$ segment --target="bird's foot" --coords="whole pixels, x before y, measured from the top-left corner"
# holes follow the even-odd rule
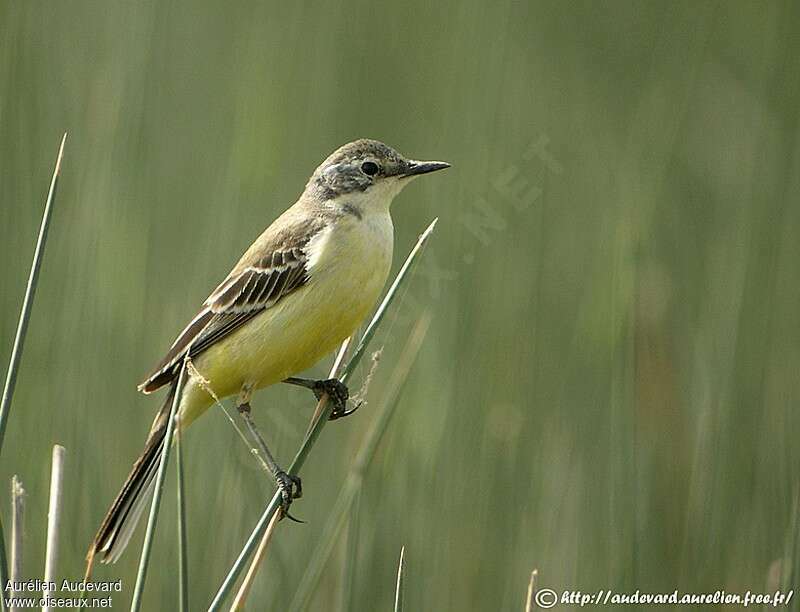
[[[330,420],[335,420],[352,414],[362,405],[361,401],[356,402],[353,408],[348,411],[346,406],[349,398],[349,391],[346,385],[342,382],[335,378],[319,380],[310,380],[301,378],[289,377],[283,382],[311,389],[318,401],[326,394],[333,403],[333,409],[330,415]]]
[[[325,393],[333,404],[333,410],[331,411],[329,419],[334,420],[348,416],[355,412],[360,406],[362,402],[358,402],[352,409],[347,410],[347,402],[349,398],[349,390],[346,385],[336,378],[320,380],[315,381],[312,390],[318,402]]]
[[[295,475],[289,474],[282,470],[278,470],[275,475],[275,479],[279,490],[281,494],[281,505],[280,510],[282,518],[286,517],[296,522],[303,522],[289,514],[289,508],[293,500],[302,497],[302,486],[301,479]]]

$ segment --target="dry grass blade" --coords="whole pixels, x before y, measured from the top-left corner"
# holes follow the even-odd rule
[[[269,467],[262,456],[260,452],[256,447],[251,445],[246,435],[228,410],[210,386],[210,381],[199,372],[194,365],[191,359],[187,359],[187,370],[191,377],[207,392],[214,402],[222,411],[228,421],[234,429],[243,443],[254,457],[259,464],[262,470],[269,474],[271,473]]]
[[[398,569],[395,595],[394,612],[402,612],[404,607],[404,580],[405,565],[404,554],[405,548],[404,545],[401,549],[400,557],[398,565]]]
[[[273,535],[279,519],[279,513],[274,514],[262,539],[256,552],[252,562],[230,609],[231,612],[244,610],[245,603],[249,594],[256,575]]]
[[[45,584],[53,584],[57,578],[57,565],[59,549],[59,537],[61,518],[61,504],[63,488],[64,461],[65,449],[59,445],[54,445],[52,455],[52,461],[48,518],[46,553],[46,560],[44,574]],[[42,594],[45,600],[55,594],[46,587]],[[55,609],[45,601],[43,612]]]
[[[339,378],[343,383],[350,377],[360,361],[369,342],[373,337],[389,306],[394,299],[412,264],[422,249],[436,224],[437,219],[435,219],[422,234],[408,256],[382,301]],[[231,591],[247,560],[253,553],[269,522],[280,506],[280,493],[276,491],[223,582],[209,607],[210,612],[221,609],[222,603]],[[318,402],[317,410],[319,416],[303,442],[288,470],[289,473],[298,474],[321,432],[328,420],[332,407],[326,394]]]
[[[21,482],[16,474],[12,478],[11,488],[12,510],[11,535],[11,553],[10,576],[12,583],[22,579],[24,521],[25,499],[26,494]],[[14,597],[14,591],[10,589],[8,595]]]
[[[525,608],[525,612],[532,612],[534,604],[534,597],[536,582],[538,575],[538,569],[534,569],[531,573],[528,586],[526,600]]]

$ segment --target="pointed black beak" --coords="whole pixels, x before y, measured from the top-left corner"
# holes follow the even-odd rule
[[[403,178],[416,176],[445,169],[450,167],[449,163],[437,161],[421,161],[409,160],[407,165],[401,176]]]

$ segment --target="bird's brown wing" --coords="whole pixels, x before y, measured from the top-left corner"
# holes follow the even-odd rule
[[[168,383],[177,375],[182,361],[187,352],[192,359],[217,342],[229,335],[252,318],[305,284],[308,279],[308,258],[304,248],[310,239],[325,227],[321,219],[312,219],[285,229],[280,233],[270,237],[268,230],[248,252],[230,274],[205,301],[203,307],[173,343],[166,355],[139,386],[139,390],[149,393]]]

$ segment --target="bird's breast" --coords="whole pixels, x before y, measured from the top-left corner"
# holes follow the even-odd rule
[[[391,263],[393,246],[393,228],[390,216],[387,212],[370,214],[361,218],[349,215],[337,220],[310,241],[306,248],[309,276],[312,282],[319,280],[323,283],[326,276],[332,271],[336,277],[344,271],[362,281],[374,278],[380,281],[381,287],[385,280]]]
[[[311,367],[357,329],[375,306],[384,286],[391,266],[393,245],[393,227],[388,212],[384,215],[376,213],[360,218],[347,216],[333,223],[310,242],[307,248],[309,278],[306,285],[288,296],[266,312],[261,337],[262,341],[276,340],[279,335],[282,341],[274,343],[275,348],[281,348],[269,355],[258,369],[256,387],[275,383],[275,369],[279,370],[277,378],[283,378]]]
[[[314,238],[305,249],[309,258],[307,283],[255,317],[231,335],[199,355],[193,364],[219,397],[235,394],[245,385],[255,389],[270,385],[310,368],[356,330],[374,307],[383,288],[391,266],[393,243],[392,223],[388,213],[383,216],[343,218],[333,223]],[[210,404],[207,393],[195,385],[190,385],[196,400],[187,397],[182,412],[189,422]]]
[[[336,222],[323,232],[318,241],[309,245],[309,291],[328,305],[316,305],[333,326],[339,327],[336,321],[341,321],[341,325],[348,328],[346,335],[350,334],[373,307],[385,283],[391,266],[393,245],[393,228],[389,214],[375,214],[361,218],[347,217]]]

